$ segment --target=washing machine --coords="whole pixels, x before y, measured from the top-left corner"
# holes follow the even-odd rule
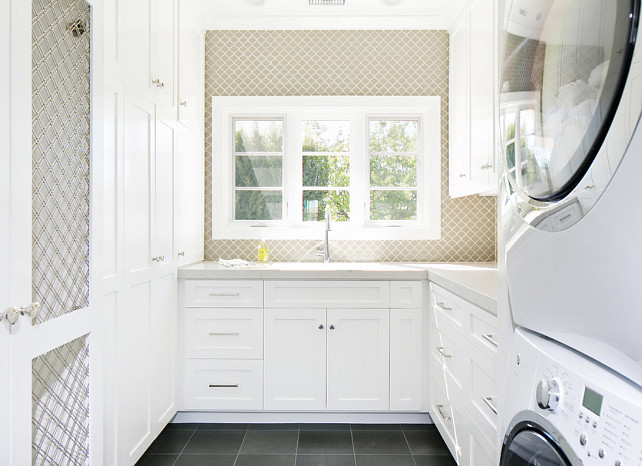
[[[505,8],[500,101],[500,141],[503,157],[499,196],[499,234],[502,243],[498,259],[503,269],[508,307],[513,328],[523,327],[565,345],[618,372],[642,387],[642,178],[642,129],[637,128],[642,108],[642,49],[637,40],[641,0],[507,0]]]
[[[512,396],[507,397],[504,428],[505,435],[501,451],[500,466],[522,466],[526,465],[553,466],[599,465],[604,466],[642,466],[642,393],[637,385],[618,373],[563,345],[519,328],[516,332],[512,349],[508,383]]]

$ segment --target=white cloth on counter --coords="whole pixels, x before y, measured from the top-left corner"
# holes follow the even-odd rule
[[[222,266],[228,268],[240,268],[257,267],[258,263],[240,259],[236,259],[226,260],[219,257],[218,263]]]

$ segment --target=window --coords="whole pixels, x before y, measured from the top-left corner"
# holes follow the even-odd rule
[[[332,239],[438,239],[440,235],[440,97],[217,97],[213,98],[213,190],[213,238],[241,238],[317,239],[327,205],[332,219]]]

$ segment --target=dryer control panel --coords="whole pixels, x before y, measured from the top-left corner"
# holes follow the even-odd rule
[[[534,374],[530,410],[538,413],[549,421],[584,465],[623,466],[642,466],[642,388],[587,358],[554,342],[525,333],[521,335],[524,344],[518,344],[521,358],[536,359],[536,374]]]

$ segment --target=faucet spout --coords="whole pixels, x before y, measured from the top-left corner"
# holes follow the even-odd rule
[[[330,261],[329,240],[329,231],[331,231],[330,218],[330,210],[329,205],[326,205],[325,210],[325,226],[324,239],[323,250],[317,252],[317,256],[323,256],[324,263],[328,263]]]

